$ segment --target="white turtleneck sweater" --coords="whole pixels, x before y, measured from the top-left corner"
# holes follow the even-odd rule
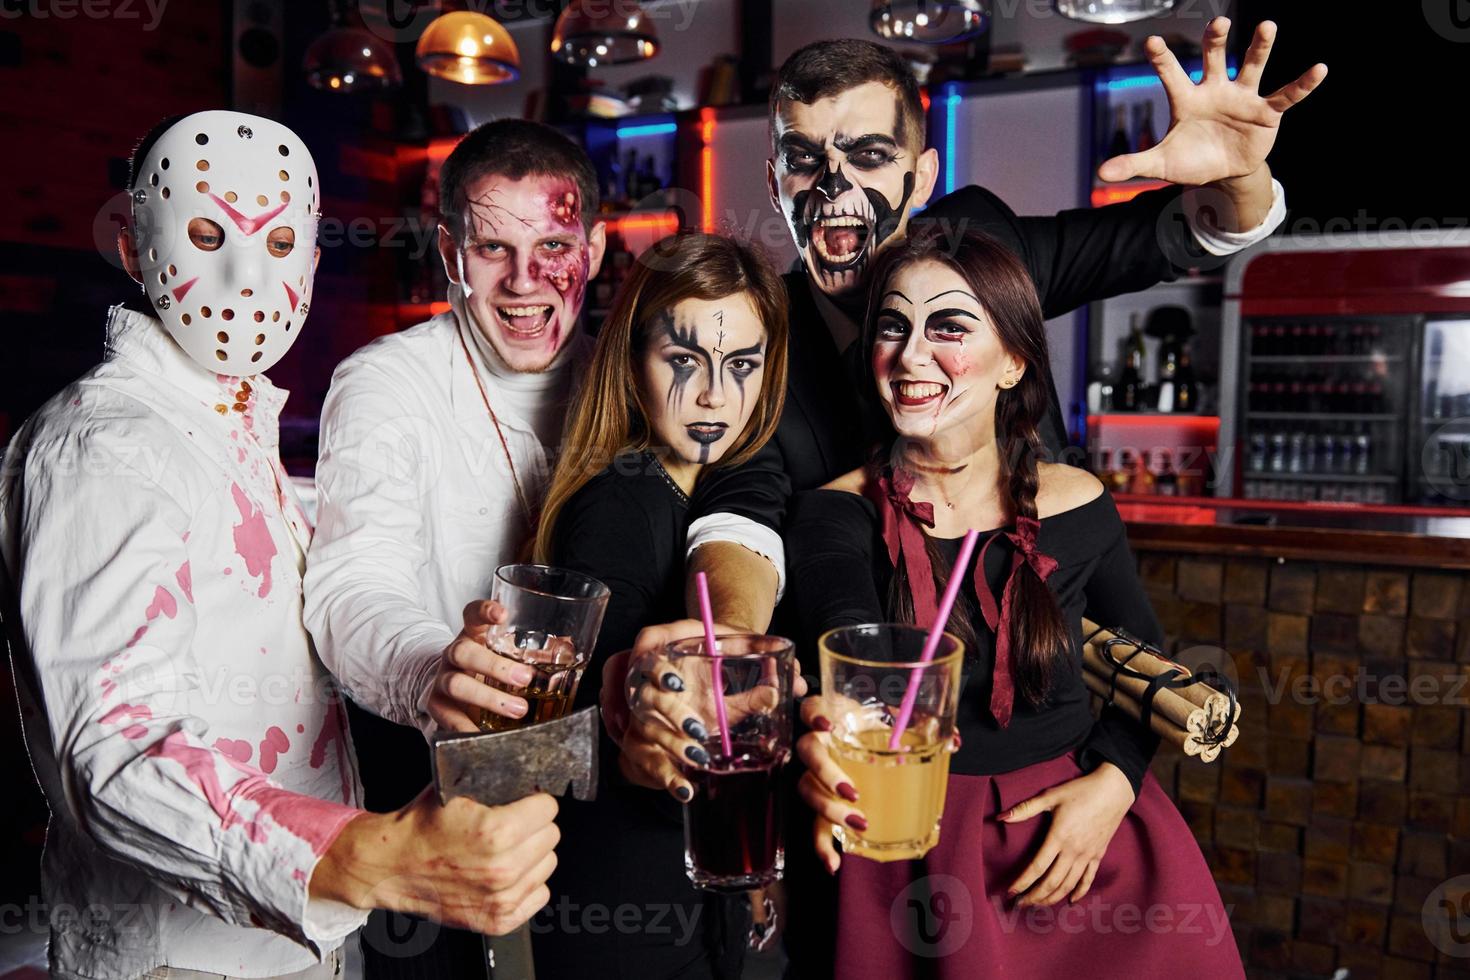
[[[318,523],[307,561],[305,618],[322,660],[357,702],[391,721],[433,731],[422,704],[442,653],[460,629],[466,603],[489,595],[495,567],[518,558],[514,551],[532,531],[517,494],[517,479],[532,509],[538,507],[553,469],[566,414],[591,354],[593,339],[579,332],[545,373],[511,372],[475,327],[457,287],[451,287],[451,311],[403,332],[383,337],[349,357],[336,369],[323,411],[317,472]],[[733,541],[769,558],[784,579],[784,552],[776,532],[731,514],[711,514],[690,527],[688,550],[712,541]],[[466,357],[467,346],[505,440],[503,448]]]

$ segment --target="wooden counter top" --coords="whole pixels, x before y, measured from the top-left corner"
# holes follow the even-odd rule
[[[1398,566],[1470,569],[1470,510],[1389,507],[1379,508],[1343,506],[1282,508],[1260,501],[1241,501],[1200,498],[1168,499],[1117,495],[1118,509],[1128,527],[1130,545],[1136,551],[1172,551],[1188,553],[1312,560]]]

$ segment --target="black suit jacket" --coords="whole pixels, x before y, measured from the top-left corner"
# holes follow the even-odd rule
[[[971,185],[942,198],[913,219],[914,227],[936,222],[987,233],[1011,248],[1024,263],[1035,282],[1045,317],[1059,316],[1088,302],[1145,288],[1177,277],[1202,255],[1180,208],[1178,187],[1145,193],[1128,202],[1099,209],[1077,209],[1046,217],[1019,217],[991,191]],[[703,481],[693,503],[692,518],[718,512],[739,514],[781,531],[790,494],[820,486],[862,465],[870,446],[877,395],[860,390],[856,344],[840,353],[816,305],[808,275],[802,270],[785,275],[790,304],[787,398],[776,436],[751,460],[737,468],[713,471]],[[1042,438],[1053,453],[1059,453],[1068,442],[1054,383],[1048,378],[1053,409],[1042,427]]]

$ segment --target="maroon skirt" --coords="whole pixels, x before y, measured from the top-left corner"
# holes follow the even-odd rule
[[[1113,837],[1088,894],[1080,903],[1018,909],[1004,894],[1039,849],[1050,820],[1045,814],[1019,824],[1000,823],[995,816],[1027,798],[1083,774],[1073,752],[1014,772],[988,776],[950,775],[938,844],[922,860],[881,863],[845,856],[838,874],[838,934],[834,975],[842,980],[921,978],[964,980],[1003,978],[1049,980],[1070,976],[1123,977],[1187,977],[1191,980],[1241,980],[1244,972],[1228,917],[1209,869],[1188,826],[1150,773]]]

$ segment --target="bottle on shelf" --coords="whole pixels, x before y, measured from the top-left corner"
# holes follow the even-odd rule
[[[1366,475],[1372,472],[1372,440],[1366,429],[1360,428],[1354,439],[1353,454],[1353,472],[1358,475]]]
[[[1159,495],[1168,496],[1179,496],[1179,477],[1173,467],[1169,451],[1160,451],[1160,458],[1159,471],[1155,481],[1156,491]]]
[[[1086,398],[1088,412],[1094,414],[1110,411],[1112,407],[1113,385],[1112,386],[1113,367],[1110,363],[1104,362],[1099,365],[1087,387]]]
[[[1119,449],[1115,455],[1116,462],[1114,467],[1107,473],[1107,486],[1111,493],[1116,494],[1128,492],[1131,481],[1132,466],[1131,461],[1131,452],[1126,449]]]
[[[1249,450],[1247,464],[1247,472],[1256,473],[1265,472],[1267,464],[1267,437],[1264,431],[1254,429],[1249,436]]]
[[[1294,474],[1304,473],[1306,437],[1305,432],[1295,431],[1289,435],[1286,465],[1287,472]]]
[[[1157,366],[1159,378],[1159,386],[1157,404],[1157,411],[1167,413],[1177,410],[1177,380],[1180,344],[1177,335],[1170,333],[1163,338],[1158,351]]]
[[[1138,120],[1136,128],[1137,134],[1134,146],[1136,152],[1144,152],[1154,147],[1157,143],[1153,120],[1153,106],[1152,101],[1145,101],[1135,109]]]
[[[1132,144],[1129,138],[1127,110],[1125,106],[1120,105],[1115,108],[1114,119],[1114,124],[1106,156],[1108,158],[1127,154],[1132,151]]]
[[[1128,493],[1143,495],[1152,495],[1155,491],[1156,478],[1150,467],[1149,455],[1147,451],[1140,451],[1137,455],[1135,465],[1128,484]]]
[[[1174,410],[1183,413],[1193,413],[1199,411],[1199,393],[1192,366],[1192,357],[1189,343],[1185,342],[1181,346],[1178,357],[1178,366],[1175,381]]]
[[[1137,411],[1142,408],[1143,392],[1143,374],[1146,355],[1139,314],[1135,313],[1130,316],[1130,330],[1125,346],[1125,356],[1119,384],[1120,408],[1125,411]]]
[[[1283,432],[1278,431],[1272,433],[1269,438],[1269,452],[1267,466],[1268,470],[1273,473],[1283,473],[1287,471],[1287,435]]]

